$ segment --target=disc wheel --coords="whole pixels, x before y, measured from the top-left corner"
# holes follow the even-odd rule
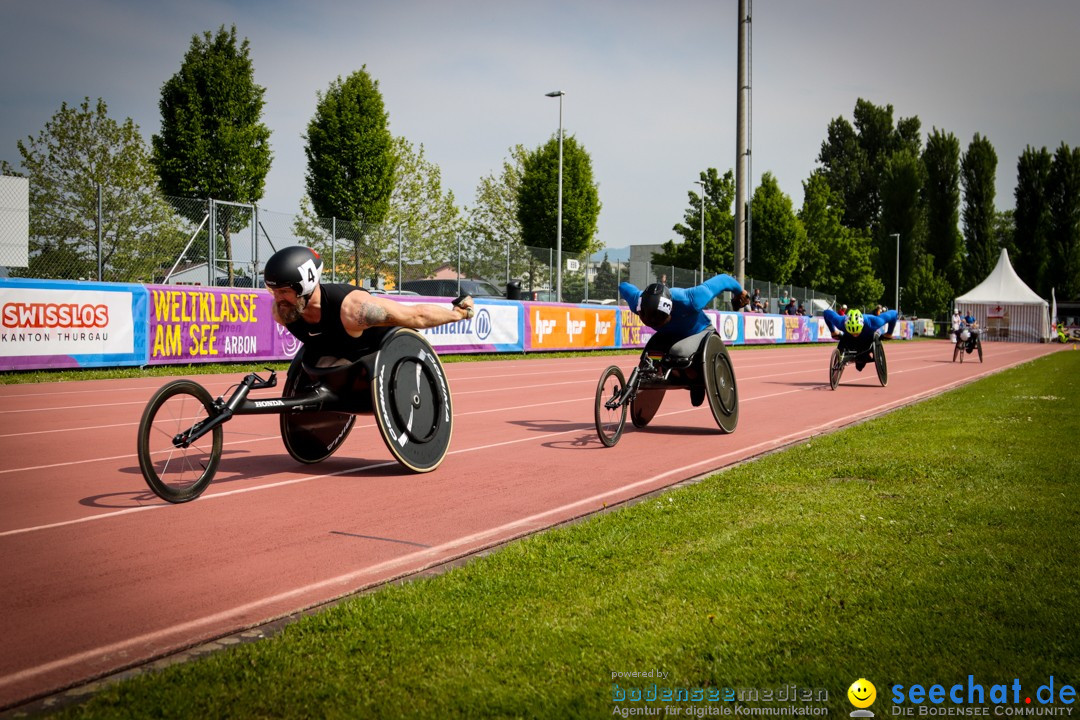
[[[356,420],[355,415],[329,411],[306,411],[291,413],[284,413],[279,416],[280,433],[286,449],[291,457],[300,463],[311,464],[320,462],[333,454],[347,438]],[[283,397],[291,398],[309,389],[311,382],[303,370],[303,349],[293,360],[288,371],[282,392]]]
[[[886,358],[881,340],[877,337],[874,341],[874,360],[878,378],[882,387],[887,386],[888,382],[888,372]]]
[[[718,335],[712,333],[707,340],[703,357],[706,392],[714,418],[723,433],[731,433],[737,428],[739,414],[737,385],[733,366],[726,348]]]
[[[834,347],[830,356],[829,377],[830,386],[832,390],[836,389],[843,373],[844,363],[842,355],[838,347]]]
[[[630,419],[635,428],[645,428],[655,416],[666,393],[666,389],[653,389],[639,390],[631,401],[630,406]]]
[[[613,447],[621,437],[625,423],[627,412],[627,403],[619,403],[617,407],[611,408],[607,407],[607,403],[615,401],[626,387],[626,381],[621,369],[616,366],[610,366],[603,373],[597,385],[594,416],[596,429],[601,442],[607,447]]]
[[[452,435],[453,421],[452,399],[441,361],[428,341],[419,332],[404,328],[397,328],[383,340],[375,360],[373,380],[371,386],[373,408],[384,443],[397,460],[408,469],[418,473],[429,472],[437,468],[445,458]]]
[[[159,497],[171,503],[183,503],[197,498],[207,487],[215,474],[222,452],[223,427],[219,425],[186,447],[178,446],[173,439],[213,416],[213,401],[209,393],[200,385],[189,380],[177,380],[165,385],[154,394],[146,407],[140,420],[137,447],[140,469],[151,490]]]

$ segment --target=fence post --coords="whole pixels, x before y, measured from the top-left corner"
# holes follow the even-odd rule
[[[96,183],[97,205],[97,279],[100,283],[103,279],[103,259],[102,255],[103,235],[102,189],[101,182]]]
[[[398,244],[398,273],[395,285],[400,294],[400,292],[402,285],[402,232],[400,224],[397,228]]]
[[[337,240],[336,223],[336,216],[332,217],[331,242],[331,256],[332,270],[331,274],[332,282],[336,282],[336,244]]]

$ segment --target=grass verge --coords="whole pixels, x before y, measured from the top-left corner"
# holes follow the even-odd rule
[[[892,716],[890,685],[966,683],[970,674],[986,688],[1019,680],[1030,696],[1053,675],[1058,686],[1080,682],[1080,573],[1077,562],[1080,411],[1080,353],[1060,352],[883,417],[723,472],[700,483],[519,542],[437,577],[380,589],[289,625],[278,636],[109,686],[87,703],[63,711],[70,717],[609,717],[626,708],[678,708],[682,716],[735,708],[735,702],[613,703],[618,692],[648,687],[824,690],[828,700],[804,705],[848,714],[847,688],[860,677],[877,686],[876,716]],[[613,673],[655,672],[665,677],[613,678]],[[760,700],[742,704],[773,709],[791,704]]]

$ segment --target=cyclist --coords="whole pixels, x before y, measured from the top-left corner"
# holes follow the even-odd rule
[[[887,331],[881,335],[882,339],[891,339],[898,319],[897,310],[882,310],[877,314],[864,314],[858,309],[853,309],[843,316],[830,309],[826,309],[823,314],[824,319],[834,336],[839,338],[839,346],[842,351],[854,350],[858,353],[855,362],[857,371],[862,371],[867,362],[873,360],[872,348],[874,340],[887,325]]]
[[[377,328],[402,327],[417,329],[429,328],[470,318],[474,316],[474,301],[467,295],[452,308],[426,303],[408,304],[400,303],[345,283],[321,283],[323,264],[318,254],[307,247],[295,246],[279,250],[267,261],[264,271],[264,283],[273,296],[273,318],[315,353],[322,365],[335,363],[336,358],[354,360],[373,349],[384,332],[371,332]]]

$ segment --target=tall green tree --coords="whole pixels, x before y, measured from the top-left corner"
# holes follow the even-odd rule
[[[899,288],[906,288],[917,258],[925,254],[925,216],[921,199],[925,182],[925,169],[920,157],[906,147],[892,153],[886,161],[882,171],[881,194],[882,207],[879,252],[880,263],[878,273],[885,281],[885,294],[882,299],[883,305],[894,306],[901,300],[897,297]],[[899,241],[893,236],[894,232],[899,234]]]
[[[619,279],[612,267],[607,253],[605,253],[602,261],[598,266],[596,270],[593,282],[593,287],[590,293],[590,297],[601,299],[619,299],[618,289]]]
[[[1050,214],[1050,225],[1048,235],[1049,263],[1048,282],[1059,299],[1080,300],[1080,148],[1071,149],[1062,142],[1055,153],[1047,183]]]
[[[270,130],[261,121],[265,89],[255,83],[248,39],[238,42],[235,25],[228,32],[222,25],[217,34],[194,35],[178,72],[163,84],[159,106],[162,120],[161,133],[152,137],[153,155],[163,194],[187,198],[210,199],[242,203],[255,203],[263,197],[266,176],[271,165]],[[223,222],[218,222],[225,236],[224,248],[231,285],[233,272],[231,234],[250,221],[250,216],[224,208]]]
[[[397,276],[397,234],[400,230],[403,253],[406,261],[403,265],[413,277],[424,277],[449,258],[465,223],[452,191],[442,188],[440,167],[426,158],[423,145],[415,146],[403,138],[395,138],[394,153],[396,160],[394,171],[394,188],[390,198],[388,212],[379,226],[368,226],[366,246],[372,250],[371,262],[375,265],[375,273],[387,276]],[[487,276],[486,268],[472,271],[479,276]]]
[[[476,188],[475,203],[468,211],[467,229],[464,236],[470,256],[505,260],[509,255],[510,277],[523,279],[525,290],[549,285],[547,255],[545,251],[543,263],[538,263],[525,246],[518,214],[518,196],[528,151],[522,144],[509,148],[509,157],[505,158],[499,175],[490,174],[482,178]],[[492,278],[501,276],[492,273]]]
[[[109,116],[106,104],[101,98],[92,106],[88,97],[76,108],[63,103],[38,135],[17,143],[22,165],[29,177],[30,227],[30,267],[15,273],[37,278],[97,279],[97,245],[100,230],[103,281],[154,282],[176,260],[186,241],[179,229],[180,221],[157,189],[157,175],[138,127],[129,117],[120,123]],[[101,227],[97,224],[99,187],[101,195]]]
[[[705,244],[704,265],[706,276],[722,272],[731,273],[734,267],[734,221],[732,210],[735,194],[734,175],[730,169],[721,178],[716,168],[708,168],[699,174],[699,180],[704,182],[705,214]],[[702,195],[688,190],[688,205],[684,213],[684,222],[675,224],[672,230],[683,238],[678,244],[672,240],[665,242],[659,251],[651,256],[654,265],[697,269],[701,263]]]
[[[962,180],[964,192],[963,221],[966,250],[965,275],[961,287],[956,289],[963,293],[983,281],[995,266],[999,255],[994,236],[995,198],[995,183],[997,163],[997,154],[988,139],[976,133],[961,161]]]
[[[528,154],[525,159],[518,196],[518,216],[525,244],[532,247],[555,248],[557,243],[558,207],[559,146],[558,137],[554,136],[547,142]],[[567,254],[586,255],[601,249],[595,236],[601,204],[597,184],[594,180],[590,156],[573,135],[563,140],[563,172],[562,251]]]
[[[946,279],[952,288],[959,287],[962,273],[963,247],[963,237],[959,228],[960,190],[960,144],[955,135],[934,128],[928,138],[922,159],[926,174],[923,190],[923,201],[926,212],[926,251],[932,257],[934,272]]]
[[[746,271],[755,278],[766,278],[781,284],[790,282],[797,266],[799,257],[806,242],[806,231],[794,213],[791,199],[781,191],[775,177],[767,171],[753,194],[753,248],[751,260]]]
[[[1047,282],[1048,265],[1049,201],[1047,195],[1052,156],[1045,147],[1038,150],[1029,145],[1019,157],[1017,165],[1017,182],[1014,192],[1015,252],[1010,251],[1010,257],[1018,274],[1030,288],[1046,298],[1050,294]]]
[[[792,282],[833,294],[852,307],[866,306],[876,302],[882,295],[884,286],[874,273],[874,247],[868,231],[849,228],[842,224],[843,209],[840,195],[832,191],[822,173],[816,171],[804,184],[804,203],[798,215],[806,234],[806,241],[799,258],[799,264]]]
[[[855,105],[852,124],[841,116],[830,122],[818,159],[830,187],[843,198],[844,222],[848,227],[864,229],[877,228],[881,210],[880,185],[885,162],[892,153],[905,148],[918,155],[920,140],[920,120],[916,117],[900,119],[894,127],[892,105],[881,107],[859,97]]]
[[[335,217],[359,224],[376,225],[383,222],[390,210],[390,203],[395,184],[394,172],[397,165],[394,143],[378,82],[371,77],[364,66],[343,80],[340,76],[322,93],[318,93],[315,113],[307,127],[305,150],[307,161],[306,188],[316,213],[324,217]]]

